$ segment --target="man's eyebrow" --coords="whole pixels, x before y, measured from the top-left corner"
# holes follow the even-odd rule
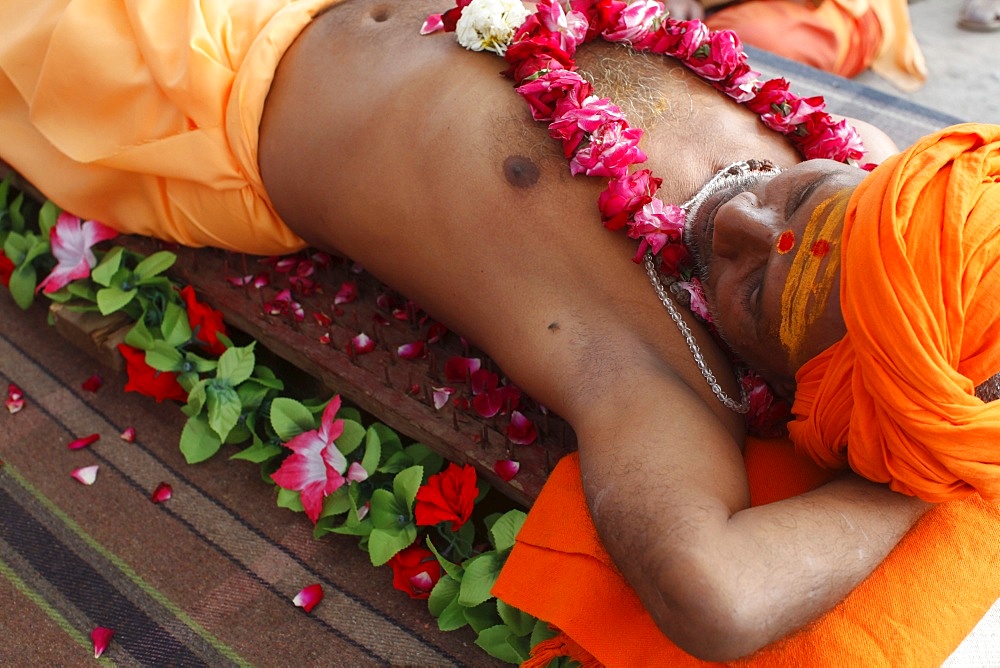
[[[811,182],[804,185],[787,200],[784,215],[784,220],[787,223],[802,204],[807,201],[810,195],[829,178],[836,174],[832,171],[827,171],[822,174]]]

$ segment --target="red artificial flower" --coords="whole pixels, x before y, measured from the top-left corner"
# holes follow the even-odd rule
[[[430,477],[425,485],[421,486],[416,495],[415,514],[417,524],[423,526],[432,526],[444,522],[451,522],[451,530],[456,531],[467,522],[472,512],[479,491],[476,485],[476,470],[468,464],[461,468],[452,462],[446,470]]]
[[[217,338],[219,334],[226,335],[226,329],[221,312],[215,310],[197,300],[194,290],[191,286],[186,286],[179,292],[187,307],[188,320],[196,339],[205,345],[208,352],[217,356],[225,352],[226,348],[225,344]]]
[[[0,283],[5,287],[9,287],[10,280],[16,266],[5,254],[1,248],[0,250]]]
[[[414,543],[393,556],[388,562],[393,571],[393,586],[397,589],[407,593],[412,599],[428,599],[431,591],[441,576],[441,567],[434,555],[427,549]]]
[[[145,363],[145,351],[123,344],[119,344],[118,349],[126,361],[126,368],[128,375],[128,381],[125,387],[125,391],[132,391],[155,398],[159,402],[166,400],[174,400],[186,403],[188,393],[177,383],[177,375],[172,372],[159,372]]]

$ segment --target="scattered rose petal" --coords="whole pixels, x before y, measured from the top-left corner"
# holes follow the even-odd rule
[[[428,572],[423,571],[411,577],[410,576],[409,581],[414,591],[419,592],[429,592],[434,586],[435,582]]]
[[[94,374],[84,381],[81,386],[83,390],[96,393],[102,386],[104,381],[102,376],[98,374]]]
[[[391,324],[391,321],[381,314],[376,312],[372,317],[372,321],[377,325],[383,326],[387,326]]]
[[[314,312],[312,316],[314,320],[319,326],[324,327],[329,327],[333,321],[332,317],[329,316],[324,313],[320,312]]]
[[[253,280],[253,287],[259,289],[268,286],[270,283],[270,276],[268,272],[263,272],[255,276]]]
[[[100,658],[100,657],[106,649],[115,633],[114,630],[104,627],[98,626],[93,629],[91,633],[91,638],[94,648],[94,659]]]
[[[334,298],[334,304],[339,305],[351,303],[357,299],[358,293],[356,283],[345,281],[341,285]]]
[[[534,425],[528,418],[518,411],[514,411],[511,415],[511,420],[507,430],[507,434],[512,443],[520,445],[529,445],[535,441],[537,437],[537,431]]]
[[[10,414],[15,414],[24,408],[25,402],[23,398],[23,393],[17,385],[11,383],[8,387],[8,397],[5,404]]]
[[[376,298],[376,304],[379,308],[390,311],[396,308],[397,303],[394,297],[385,293],[381,293]]]
[[[71,474],[72,477],[81,483],[88,486],[94,484],[99,467],[99,465],[91,465],[89,466],[81,467],[74,470]]]
[[[347,471],[345,476],[348,481],[355,482],[361,482],[367,479],[369,475],[366,469],[358,462],[352,462]]]
[[[420,32],[421,35],[428,35],[443,29],[444,27],[443,19],[441,14],[432,14],[427,17],[422,25]]]
[[[425,345],[423,341],[417,341],[411,343],[403,344],[397,348],[397,355],[404,360],[411,360],[419,358],[423,356],[425,351]]]
[[[363,520],[368,514],[370,510],[370,502],[366,502],[363,506],[359,508],[357,513],[359,521]]]
[[[313,584],[303,588],[293,599],[293,603],[298,607],[302,607],[308,613],[324,599],[324,590],[320,584]]]
[[[250,284],[253,279],[253,275],[248,274],[246,275],[237,277],[233,277],[227,276],[225,280],[235,287],[244,287]]]
[[[444,371],[446,378],[451,382],[467,382],[470,378],[472,373],[480,369],[482,361],[478,358],[470,358],[457,356],[453,356],[445,362]]]
[[[493,468],[496,474],[505,482],[507,482],[514,478],[518,472],[520,464],[514,460],[506,459],[508,460],[500,460],[496,461]]]
[[[450,387],[432,387],[432,394],[433,404],[436,410],[439,410],[447,404],[449,397],[456,391]]]
[[[96,433],[83,437],[77,439],[68,444],[68,449],[73,450],[81,449],[89,446],[100,439],[100,435]]]
[[[131,443],[135,441],[136,436],[136,432],[135,428],[130,426],[125,429],[120,436],[121,440]]]
[[[172,487],[168,484],[162,481],[154,490],[150,498],[153,503],[161,503],[169,500],[172,496]]]
[[[352,338],[348,345],[349,352],[359,355],[370,353],[375,347],[375,341],[363,333],[361,333]]]
[[[439,342],[448,331],[446,327],[440,323],[434,321],[429,327],[426,336],[426,340],[428,344],[433,344]]]
[[[319,342],[324,345],[328,345],[331,341],[331,336],[328,331],[319,337]]]

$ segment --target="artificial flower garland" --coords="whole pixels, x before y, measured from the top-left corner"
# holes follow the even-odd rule
[[[681,206],[664,203],[655,193],[663,181],[648,169],[631,169],[648,158],[639,146],[643,131],[630,125],[623,111],[609,99],[596,97],[592,85],[576,72],[574,56],[578,45],[600,38],[644,52],[672,57],[732,99],[758,114],[765,126],[786,136],[805,159],[823,158],[852,163],[865,154],[858,132],[845,120],[835,121],[825,110],[823,97],[802,98],[791,93],[788,82],[780,78],[762,82],[749,66],[739,37],[732,30],[710,31],[700,20],[680,21],[671,18],[659,0],[540,0],[531,14],[519,0],[457,0],[454,9],[427,17],[420,34],[454,30],[460,45],[474,51],[488,50],[503,56],[509,66],[506,71],[536,121],[547,123],[550,136],[560,142],[572,174],[609,178],[597,202],[603,224],[610,230],[626,229],[627,237],[640,241],[633,260],[640,263],[647,254],[660,259],[659,269],[687,292],[690,309],[707,324],[713,324],[699,280],[693,273],[693,259],[683,241],[686,213]],[[760,377],[746,369],[740,380],[749,405],[747,423],[755,432],[770,432],[787,412]]]

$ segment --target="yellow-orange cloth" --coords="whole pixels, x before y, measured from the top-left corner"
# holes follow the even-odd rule
[[[847,336],[799,369],[790,433],[794,443],[826,466],[848,464],[859,474],[930,501],[952,500],[976,491],[989,501],[1000,501],[1000,401],[985,403],[975,396],[975,387],[1000,369],[1000,126],[965,124],[928,136],[874,170],[854,192],[846,212],[841,251],[841,304]]]
[[[64,209],[82,217],[99,220],[123,232],[152,236],[192,246],[207,245],[260,254],[285,253],[306,245],[279,220],[265,192],[257,164],[258,129],[266,96],[281,56],[315,14],[340,0],[5,0],[0,27],[0,157]]]
[[[732,29],[745,43],[844,77],[853,77],[870,67],[905,91],[912,91],[921,86],[926,78],[926,66],[915,37],[912,32],[906,0],[827,0],[814,6],[794,0],[750,0],[729,5],[709,15],[705,22],[711,29]]]
[[[908,668],[940,666],[1000,596],[1000,509],[975,497],[937,506],[925,515],[878,568],[842,602],[810,626],[731,665],[750,668],[818,666],[854,666]],[[718,666],[695,659],[675,646],[659,631],[600,543],[585,503],[576,454],[559,462],[533,506],[492,592],[502,600],[558,627],[580,647],[607,666]],[[828,479],[830,474],[795,452],[787,439],[763,441],[749,438],[745,452],[754,506],[810,490]]]

